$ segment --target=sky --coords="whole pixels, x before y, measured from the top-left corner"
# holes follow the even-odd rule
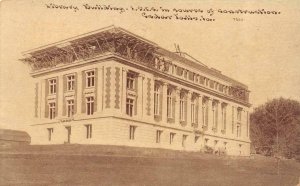
[[[18,60],[23,57],[22,52],[111,25],[121,27],[158,44],[159,46],[175,52],[174,43],[179,44],[180,49],[209,66],[218,69],[224,74],[248,85],[250,92],[250,102],[255,107],[271,99],[279,97],[290,98],[300,101],[300,20],[300,5],[299,1],[202,1],[177,1],[163,0],[143,1],[129,0],[125,1],[83,0],[70,1],[66,0],[41,1],[33,0],[7,0],[1,2],[0,19],[1,28],[0,37],[0,128],[26,130],[33,120],[34,112],[34,82],[30,74],[30,67]],[[120,14],[118,11],[90,10],[85,10],[82,4],[97,5],[108,5],[119,7],[143,6],[160,8],[203,9],[204,13],[192,13],[188,15],[216,19],[212,22],[151,19],[142,17],[142,12],[136,11],[127,11]],[[260,9],[280,11],[280,15],[241,15],[221,14],[217,12],[218,9],[229,10],[243,9],[254,10]],[[79,8],[77,11],[45,8],[51,3],[58,5],[72,5]],[[214,9],[214,15],[210,16],[206,12],[210,9]],[[148,14],[162,14],[162,12],[144,12]],[[170,12],[163,15],[174,15]],[[238,18],[242,21],[237,21],[233,19]]]

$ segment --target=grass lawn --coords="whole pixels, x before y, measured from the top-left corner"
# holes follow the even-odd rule
[[[181,185],[226,186],[296,186],[299,180],[300,172],[300,164],[292,160],[280,161],[280,176],[277,175],[276,163],[276,159],[258,156],[250,157],[221,157],[198,153],[184,152],[165,150],[122,147],[89,145],[55,145],[53,146],[26,146],[14,148],[4,148],[0,149],[0,185],[139,185],[148,185],[152,186],[159,185]]]

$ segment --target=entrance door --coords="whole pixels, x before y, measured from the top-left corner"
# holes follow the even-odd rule
[[[72,127],[69,126],[65,127],[67,131],[67,143],[70,143],[71,132],[71,128]]]

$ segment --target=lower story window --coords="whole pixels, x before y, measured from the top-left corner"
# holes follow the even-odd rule
[[[86,138],[88,139],[92,138],[92,125],[90,124],[86,125],[85,124],[86,130]]]
[[[194,143],[197,143],[200,137],[199,136],[195,136],[194,141]]]
[[[188,136],[187,135],[183,135],[182,142],[182,147],[185,147],[186,140]]]
[[[161,136],[162,132],[161,130],[157,130],[156,133],[156,143],[160,143]]]
[[[170,141],[169,141],[171,145],[173,143],[174,139],[176,133],[172,133],[171,131],[170,136]]]
[[[135,138],[135,134],[136,126],[130,126],[129,129],[129,138],[130,140],[134,140]]]
[[[51,141],[52,139],[53,128],[49,128],[47,129],[48,131],[48,141]]]

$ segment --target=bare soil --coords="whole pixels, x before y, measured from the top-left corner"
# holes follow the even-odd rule
[[[181,186],[185,185],[190,186],[196,185],[203,186],[293,186],[298,184],[300,173],[300,163],[293,160],[284,160],[280,161],[280,174],[277,176],[277,166],[276,159],[261,156],[239,157],[218,156],[193,152],[184,152],[167,150],[109,146],[91,145],[54,145],[50,146],[23,146],[0,148],[0,185],[111,185],[123,185],[138,186],[143,185],[148,186],[164,185]]]

